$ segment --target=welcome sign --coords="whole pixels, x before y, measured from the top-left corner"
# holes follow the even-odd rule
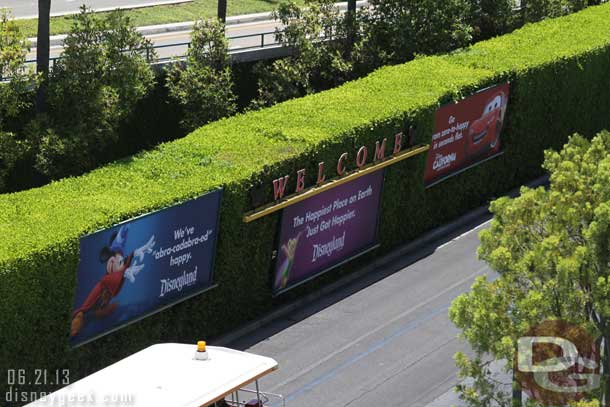
[[[70,333],[70,345],[76,346],[92,340],[204,291],[212,286],[213,268],[218,230],[220,202],[222,191],[218,190],[191,201],[129,221],[84,237],[80,240],[80,259]]]
[[[282,216],[278,255],[274,272],[273,292],[278,294],[321,274],[359,255],[376,246],[379,211],[384,172],[380,170],[364,176],[317,195],[285,209]]]

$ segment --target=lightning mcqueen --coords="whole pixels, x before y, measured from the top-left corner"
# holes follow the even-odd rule
[[[474,157],[487,153],[491,150],[496,151],[500,149],[500,137],[506,105],[506,97],[504,92],[498,92],[489,100],[484,109],[482,116],[471,124],[465,146],[467,156]]]

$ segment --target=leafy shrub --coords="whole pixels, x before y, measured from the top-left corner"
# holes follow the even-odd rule
[[[543,167],[549,174],[549,188],[521,188],[518,198],[503,197],[492,202],[489,209],[494,215],[491,225],[480,233],[480,245],[476,254],[500,276],[492,281],[484,277],[478,277],[469,293],[462,294],[454,300],[449,310],[450,318],[474,351],[475,357],[471,358],[459,352],[455,357],[463,384],[458,387],[460,397],[473,407],[489,406],[492,399],[500,406],[525,405],[520,394],[506,392],[506,385],[498,383],[489,368],[489,360],[512,360],[519,340],[545,321],[560,320],[586,328],[602,347],[609,342],[607,319],[610,315],[609,290],[606,281],[608,274],[608,242],[610,238],[610,219],[608,171],[610,163],[610,132],[602,131],[590,141],[578,135],[571,136],[560,151],[546,150]],[[602,386],[598,389],[584,392],[587,396],[605,400],[610,396],[608,387]],[[514,386],[520,386],[514,376],[520,373],[508,362],[505,368],[508,374],[512,369]],[[610,372],[603,368],[600,372],[600,383],[608,382]],[[559,399],[553,403],[548,402],[535,405],[560,404]]]
[[[395,0],[372,0],[370,3],[372,7],[361,13],[363,33],[362,41],[358,48],[360,62],[368,70],[387,64],[401,63],[409,60],[418,54],[433,54],[445,52],[468,45],[472,39],[472,28],[469,23],[469,15],[470,5],[468,0],[415,0],[411,1]]]
[[[5,10],[0,10],[0,81],[6,80],[0,83],[0,191],[5,190],[9,178],[15,171],[16,164],[23,160],[27,151],[26,144],[16,135],[16,131],[25,119],[24,115],[28,113],[32,106],[33,96],[33,91],[36,81],[35,75],[25,68],[25,58],[29,45],[25,37],[20,31],[18,26]]]
[[[154,75],[145,56],[152,55],[151,43],[135,30],[128,17],[120,11],[112,12],[103,19],[83,8],[81,13],[74,17],[71,30],[64,42],[64,53],[54,66],[50,76],[48,90],[49,117],[37,119],[39,123],[49,123],[53,130],[45,129],[43,125],[31,125],[29,136],[36,141],[36,165],[39,171],[53,178],[79,173],[94,168],[103,161],[104,151],[118,141],[118,130],[121,122],[127,118],[134,109],[138,101],[148,93],[154,84]]]
[[[17,164],[25,155],[27,151],[27,145],[21,140],[17,139],[14,133],[2,131],[0,131],[0,190],[4,190],[6,188],[9,178],[14,171],[14,169]]]
[[[170,80],[159,79],[160,84],[142,96],[145,81],[123,81],[121,75],[129,69],[145,69],[141,61],[149,52],[149,47],[142,43],[143,49],[137,50],[137,45],[124,44],[131,52],[105,51],[122,69],[108,68],[105,75],[108,83],[89,89],[87,78],[74,79],[78,84],[78,92],[61,90],[61,95],[56,97],[55,113],[31,119],[32,93],[36,88],[33,74],[19,82],[17,97],[0,103],[0,119],[5,132],[13,133],[6,137],[19,155],[6,158],[1,171],[0,191],[22,190],[28,187],[48,183],[50,179],[73,175],[107,162],[182,136],[185,132],[211,120],[232,114],[236,111],[234,89],[239,92],[239,106],[244,109],[255,96],[253,107],[261,107],[335,86],[368,73],[384,61],[392,61],[396,50],[377,46],[365,24],[376,20],[372,11],[360,10],[353,19],[343,20],[330,0],[310,0],[310,10],[299,10],[293,5],[283,5],[276,15],[290,26],[287,33],[279,38],[295,49],[295,57],[270,64],[260,64],[255,75],[242,65],[230,74],[229,68],[178,70],[169,73]],[[462,34],[470,29],[474,39],[486,38],[511,30],[523,22],[521,15],[512,13],[513,0],[459,0],[468,7],[458,14]],[[531,21],[549,13],[556,15],[574,11],[597,3],[601,0],[566,0],[557,13],[551,5],[558,0],[533,0],[530,15]],[[390,21],[399,21],[408,9],[424,5],[444,7],[451,13],[456,2],[440,3],[431,1],[411,4],[386,3]],[[209,58],[226,61],[226,46],[217,45],[223,40],[220,30],[191,49],[195,61],[199,59],[196,53],[209,53],[206,42],[221,54]],[[135,44],[141,40],[123,28],[86,39],[99,48],[100,36],[120,42],[119,37],[131,38]],[[61,101],[64,96],[79,109],[78,114],[86,119],[80,120]],[[5,55],[22,55],[23,51],[5,44],[0,51]],[[315,33],[323,33],[333,40],[319,43]],[[20,113],[11,117],[1,109],[16,109]],[[121,24],[100,22],[90,26],[117,26]],[[78,102],[83,94],[88,97],[81,107]],[[440,41],[431,45],[437,48],[444,44]],[[431,13],[433,22],[442,20]],[[393,16],[390,7],[399,7]],[[462,45],[464,41],[454,42],[452,46]],[[261,78],[257,96],[256,82]],[[238,85],[236,89],[231,80],[231,75]],[[397,35],[405,34],[400,30],[394,30]],[[83,55],[96,56],[81,50]],[[9,32],[16,32],[13,24]],[[8,88],[0,86],[0,92]],[[21,62],[15,65],[24,68]]]
[[[515,11],[515,0],[471,0],[468,20],[473,29],[473,36],[476,41],[489,38],[509,32],[517,26],[519,19]]]
[[[233,80],[229,63],[228,44],[225,33],[225,26],[217,20],[199,20],[195,25],[192,35],[192,41],[188,51],[186,66],[176,65],[169,71],[167,84],[170,96],[174,100],[182,107],[184,116],[181,122],[182,127],[189,131],[215,120],[234,114],[237,108],[236,103],[236,97],[233,92]]]
[[[259,78],[258,98],[253,101],[252,107],[258,108],[337,86],[352,78],[353,67],[349,57],[350,47],[348,32],[348,22],[332,0],[307,0],[302,8],[294,2],[282,3],[273,14],[274,18],[281,23],[282,30],[276,29],[275,40],[292,50],[290,57],[274,61],[270,66],[263,62],[259,63],[256,68]]]
[[[527,22],[534,22],[549,18],[553,18],[569,14],[583,9],[592,5],[599,5],[600,3],[606,1],[594,0],[521,0],[525,7],[523,11],[524,19]]]
[[[273,107],[208,124],[184,138],[75,178],[65,179],[40,188],[0,196],[0,352],[3,367],[40,368],[71,368],[71,378],[80,377],[158,341],[191,342],[203,336],[211,337],[270,310],[279,303],[310,291],[371,259],[472,208],[484,204],[486,200],[541,174],[544,149],[561,146],[574,131],[589,136],[610,125],[610,24],[610,3],[555,20],[544,21],[446,56],[423,57],[406,64],[382,68],[368,76],[328,91],[283,103]],[[417,142],[429,143],[438,106],[505,79],[511,81],[511,94],[503,136],[505,154],[429,189],[423,188],[424,155],[386,169],[380,216],[380,249],[278,299],[271,299],[270,273],[279,213],[247,224],[242,221],[243,214],[252,208],[248,191],[259,182],[271,200],[271,179],[305,167],[314,178],[318,161],[334,162],[342,152],[352,153],[362,144],[374,149],[375,141],[415,126]],[[192,198],[224,185],[215,275],[218,287],[81,348],[69,350],[67,338],[81,235],[132,217]],[[22,338],[37,338],[36,348]]]
[[[385,1],[371,1],[373,7],[360,9],[355,16],[342,14],[332,0],[308,0],[302,8],[294,2],[282,3],[274,13],[274,17],[281,23],[282,30],[276,29],[276,40],[293,51],[290,57],[272,62],[270,66],[263,62],[256,67],[260,78],[258,95],[251,107],[258,108],[337,86],[351,79],[368,73],[380,66],[403,62],[411,59],[417,54],[426,53],[431,54],[454,49],[468,44],[472,38],[472,30],[468,20],[470,13],[481,13],[480,9],[469,8],[469,0],[438,1],[434,0],[407,2],[397,0]]]
[[[280,5],[273,15],[285,28],[276,31],[276,40],[292,51],[291,56],[271,63],[261,62],[255,67],[259,82],[258,95],[251,104],[251,108],[259,108],[340,85],[346,81],[365,75],[381,66],[405,62],[419,55],[433,54],[451,51],[477,41],[510,32],[523,23],[565,15],[600,2],[600,0],[523,0],[524,9],[520,14],[516,9],[516,0],[421,0],[415,1],[389,0],[373,0],[370,7],[360,9],[355,15],[340,13],[332,0],[307,0],[303,8],[292,1]]]

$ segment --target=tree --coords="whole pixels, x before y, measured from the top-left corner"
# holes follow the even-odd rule
[[[516,27],[517,23],[516,14],[514,10],[515,6],[515,0],[472,0],[471,5],[469,23],[473,28],[473,36],[475,41],[482,40],[507,33]]]
[[[16,131],[21,127],[21,122],[25,120],[22,116],[32,107],[33,89],[36,85],[35,76],[25,68],[26,53],[29,47],[26,38],[20,31],[18,26],[6,11],[1,11],[0,16],[0,80],[6,80],[0,86],[0,191],[5,191],[10,174],[27,149],[25,143],[16,135]]]
[[[50,22],[51,0],[38,0],[38,22],[37,43],[36,47],[37,55],[37,71],[42,80],[37,92],[37,102],[36,104],[38,112],[46,112],[46,86],[49,70],[50,44]]]
[[[524,15],[524,20],[527,22],[533,22],[548,18],[553,18],[572,13],[578,11],[591,5],[595,5],[601,3],[597,0],[528,0],[525,2]]]
[[[307,94],[337,86],[352,78],[352,65],[349,58],[353,39],[347,33],[357,31],[354,20],[350,19],[349,28],[347,21],[341,14],[333,0],[306,0],[304,8],[299,7],[295,2],[283,3],[273,13],[274,18],[279,21],[284,28],[275,30],[276,41],[292,50],[291,56],[274,62],[270,67],[265,64],[259,64],[256,69],[260,77],[258,97],[251,106],[258,108]]]
[[[26,55],[29,45],[25,37],[21,32],[18,25],[14,21],[9,14],[4,11],[0,11],[0,80],[4,80],[9,81],[0,85],[0,130],[5,129],[9,120],[16,118],[19,114],[30,106],[30,101],[28,97],[34,84],[33,82],[35,78],[25,67]]]
[[[38,170],[54,179],[69,174],[77,174],[95,167],[103,159],[105,151],[117,142],[119,125],[131,114],[137,104],[153,87],[155,78],[146,58],[153,53],[151,43],[135,30],[129,18],[122,11],[115,11],[102,18],[83,7],[80,14],[74,16],[71,29],[65,40],[62,58],[57,61],[50,75],[48,94],[48,116],[41,116],[26,129],[29,139],[35,141],[37,146],[36,163]]]
[[[236,97],[233,92],[233,82],[228,51],[228,42],[226,38],[224,24],[218,20],[199,20],[195,25],[192,35],[192,41],[188,51],[186,67],[176,64],[168,73],[167,86],[171,97],[179,103],[183,111],[182,127],[188,131],[193,130],[207,123],[233,114],[236,110]]]
[[[494,218],[489,229],[480,234],[481,243],[478,253],[500,277],[492,282],[482,277],[476,281],[471,292],[458,297],[451,306],[450,318],[462,331],[462,335],[471,345],[477,354],[473,360],[459,353],[456,357],[462,374],[475,379],[473,385],[462,386],[459,390],[464,398],[473,406],[491,406],[487,402],[497,390],[485,367],[485,355],[498,359],[512,360],[518,339],[533,326],[547,319],[561,319],[586,327],[599,342],[601,350],[601,388],[590,397],[599,399],[601,406],[610,406],[610,289],[610,132],[604,131],[591,141],[579,136],[572,136],[561,152],[546,151],[544,167],[550,174],[550,187],[534,189],[522,188],[520,197],[514,199],[502,198],[492,202],[491,207]],[[500,405],[510,406],[510,396],[503,394]]]
[[[348,0],[348,4],[347,11],[351,13],[355,13],[356,9],[356,5],[357,1],[355,0]]]
[[[360,70],[368,72],[380,66],[391,64],[402,63],[411,59],[417,54],[431,54],[447,52],[466,45],[472,41],[472,28],[469,23],[470,0],[370,0],[371,7],[363,11],[363,37],[361,42],[358,46]]]
[[[357,0],[348,0],[347,10],[346,15],[346,22],[348,29],[347,36],[348,34],[348,43],[352,46],[356,39],[356,27],[355,23],[357,7]],[[351,46],[350,49],[351,52]]]
[[[218,0],[217,9],[217,17],[223,24],[226,22],[227,12],[227,0]]]

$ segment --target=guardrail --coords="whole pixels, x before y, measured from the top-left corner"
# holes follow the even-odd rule
[[[159,45],[154,45],[150,48],[145,49],[147,61],[152,64],[154,63],[167,62],[173,60],[183,60],[187,56],[187,51],[191,44],[190,41]],[[229,48],[229,54],[251,50],[268,48],[277,46],[278,44],[275,40],[276,31],[265,31],[267,32],[230,36],[226,37],[230,44],[231,41],[253,39],[252,44],[234,46]],[[170,49],[176,49],[175,53],[170,53],[166,56],[162,56],[153,57],[152,49],[158,55],[160,50],[167,50]],[[49,58],[51,68],[56,61],[62,58],[61,56]],[[36,59],[30,59],[25,61],[26,64],[36,64]],[[167,54],[165,51],[161,53]]]
[[[260,41],[254,42],[250,45],[230,47],[229,52],[231,54],[252,50],[277,47],[279,45],[275,40],[276,31],[269,31],[265,32],[241,35],[227,36],[229,42],[233,40],[246,40],[250,38],[259,38]],[[165,50],[169,48],[178,48],[178,52],[169,56],[163,56],[153,59],[151,53],[147,51],[147,61],[152,64],[166,62],[174,60],[183,60],[186,56],[186,52],[190,45],[190,41],[161,45],[153,45],[152,49],[157,50]],[[369,5],[368,0],[357,0],[357,7],[365,7]],[[345,0],[341,2],[337,3],[341,12],[345,12],[347,7]],[[49,58],[50,64],[51,68],[61,56],[57,56]],[[26,64],[36,64],[36,59],[26,60]],[[273,35],[272,39],[268,38]]]
[[[146,49],[146,57],[148,62],[152,64],[168,62],[174,60],[185,60],[191,41],[182,42],[160,45],[153,45],[151,49],[158,55],[155,59],[149,49]],[[252,45],[230,46],[229,50],[229,54],[234,54],[246,51],[276,47],[280,45],[275,39],[276,31],[268,31],[264,32],[231,36],[227,36],[228,42],[235,41],[253,39],[259,38],[259,41],[252,41]],[[516,0],[513,12],[518,15],[524,11],[526,0]],[[49,58],[51,68],[61,56]],[[358,1],[359,6],[368,5],[368,1]],[[35,59],[26,60],[26,64],[36,64]],[[176,49],[176,53],[164,52],[169,49]],[[610,0],[601,0],[602,4]],[[156,51],[162,50],[162,53]],[[165,54],[159,56],[158,54]]]
[[[234,47],[229,46],[229,54],[256,49],[262,49],[273,46],[277,46],[278,44],[275,40],[276,31],[267,31],[267,32],[230,36],[226,37],[229,42],[237,40],[258,39],[258,41],[252,41],[252,44],[234,46]],[[165,62],[173,60],[181,60],[185,58],[187,54],[186,52],[192,43],[189,40],[188,42],[184,42],[161,45],[155,45],[151,48],[159,55],[159,50],[165,50],[173,48],[177,49],[177,53],[171,53],[167,56],[159,56],[153,59],[151,54],[147,51],[147,61],[150,63],[156,63]],[[265,38],[271,36],[271,39]]]

